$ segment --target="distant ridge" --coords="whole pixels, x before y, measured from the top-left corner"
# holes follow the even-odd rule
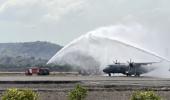
[[[20,56],[25,58],[32,57],[36,58],[47,59],[47,60],[51,58],[54,54],[62,48],[62,46],[60,46],[60,45],[48,42],[41,41],[37,41],[35,42],[29,42],[13,43],[0,43],[0,58],[7,57],[18,57]]]

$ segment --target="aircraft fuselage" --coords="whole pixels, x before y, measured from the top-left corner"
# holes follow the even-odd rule
[[[103,68],[103,72],[108,74],[110,77],[112,72],[113,74],[116,73],[121,73],[128,76],[135,75],[135,76],[139,76],[144,73],[147,73],[148,72],[145,68],[140,65],[136,64],[131,65],[129,64],[130,65],[122,64],[115,64],[111,65],[107,65],[109,66],[104,69]]]

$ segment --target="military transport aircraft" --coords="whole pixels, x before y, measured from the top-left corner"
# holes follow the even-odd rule
[[[116,73],[121,73],[128,76],[132,76],[132,75],[136,76],[140,76],[140,75],[148,72],[152,70],[149,70],[142,66],[151,64],[156,63],[158,62],[141,63],[137,63],[133,62],[130,60],[130,62],[125,63],[121,63],[117,62],[117,59],[115,63],[114,61],[114,64],[108,65],[109,66],[104,69],[103,68],[103,72],[109,75],[110,77],[112,72],[113,74]]]

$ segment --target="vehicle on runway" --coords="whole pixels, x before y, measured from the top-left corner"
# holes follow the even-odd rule
[[[49,69],[48,68],[44,68],[32,67],[33,68],[29,68],[25,71],[25,75],[49,75],[50,73]]]
[[[103,68],[103,72],[109,75],[110,77],[112,72],[113,74],[116,73],[121,73],[128,76],[132,76],[132,75],[136,76],[140,76],[140,75],[148,72],[151,71],[142,66],[152,64],[156,62],[151,62],[147,63],[149,62],[143,63],[139,63],[131,62],[131,59],[130,62],[125,63],[121,63],[117,62],[117,59],[115,63],[114,61],[114,64],[108,65],[109,66],[104,69]]]

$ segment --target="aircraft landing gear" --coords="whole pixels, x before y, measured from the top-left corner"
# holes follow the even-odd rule
[[[127,73],[126,75],[127,77],[132,75]]]
[[[109,73],[108,76],[111,76],[111,73]]]
[[[140,77],[140,74],[135,74],[136,77]]]

